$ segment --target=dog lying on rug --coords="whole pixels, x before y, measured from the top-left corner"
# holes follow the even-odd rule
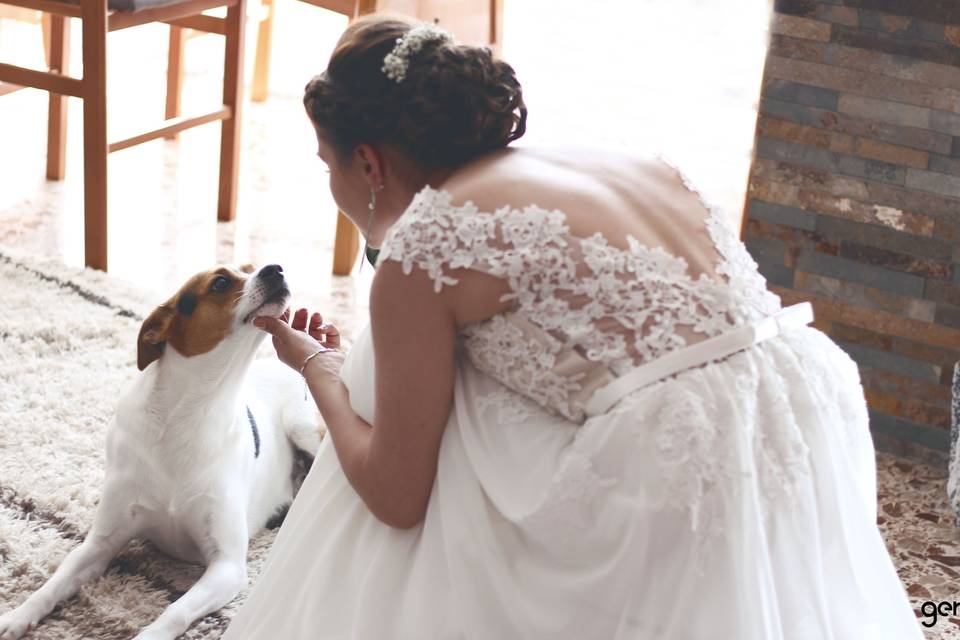
[[[249,264],[239,269],[221,267],[195,275],[170,300],[155,309],[142,324],[137,343],[137,366],[142,372],[122,397],[107,434],[105,483],[92,526],[84,541],[68,555],[49,580],[16,609],[0,617],[0,640],[15,640],[37,625],[60,602],[74,595],[83,584],[101,575],[110,561],[134,538],[146,538],[168,555],[207,566],[199,581],[136,637],[142,640],[173,640],[196,620],[224,606],[247,585],[246,558],[249,538],[261,530],[269,519],[294,499],[295,447],[314,456],[324,430],[313,400],[305,398],[303,382],[297,374],[275,359],[253,360],[258,347],[267,334],[252,325],[256,315],[281,316],[291,295],[280,265],[268,265],[256,272]]]

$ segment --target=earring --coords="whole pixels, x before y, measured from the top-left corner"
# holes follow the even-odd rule
[[[368,206],[370,213],[367,228],[364,234],[364,255],[369,261],[370,249],[369,251],[368,240],[376,207],[376,192],[383,188],[382,183],[377,189],[371,188],[371,200]],[[358,273],[362,270],[363,260],[361,257],[361,264]],[[372,260],[371,262],[372,266],[375,266]]]

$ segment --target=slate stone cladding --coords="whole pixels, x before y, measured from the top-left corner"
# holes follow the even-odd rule
[[[943,0],[776,0],[764,73],[742,236],[773,290],[788,304],[809,299],[815,307],[816,326],[833,337],[858,363],[870,411],[872,430],[877,447],[945,462],[950,440],[952,374],[960,356],[960,1]]]

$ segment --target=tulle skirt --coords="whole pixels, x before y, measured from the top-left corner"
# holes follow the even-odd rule
[[[574,639],[909,640],[923,636],[876,524],[876,471],[866,405],[856,363],[822,332],[805,325],[709,365],[689,369],[634,392],[609,411],[577,426],[549,414],[460,359],[453,408],[441,445],[438,470],[425,521],[413,530],[399,530],[384,525],[371,514],[345,478],[329,438],[324,442],[271,550],[261,575],[223,638],[227,640],[404,639]],[[373,353],[368,329],[352,347],[342,372],[354,410],[369,422],[373,412]]]

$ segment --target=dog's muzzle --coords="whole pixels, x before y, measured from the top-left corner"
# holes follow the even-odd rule
[[[274,304],[282,306],[289,300],[290,290],[284,277],[282,267],[278,264],[271,264],[262,268],[255,277],[257,281],[253,294],[256,298],[262,296],[262,300],[243,318],[243,323],[248,323],[265,305]]]

